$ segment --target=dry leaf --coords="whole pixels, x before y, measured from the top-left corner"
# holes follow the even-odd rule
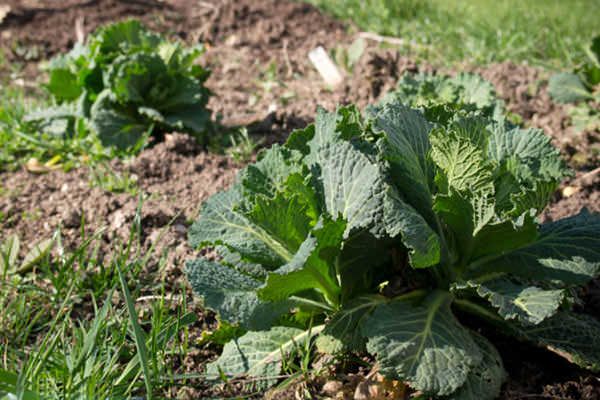
[[[61,169],[61,164],[57,163],[54,158],[48,162],[43,164],[36,158],[31,158],[26,162],[25,167],[29,172],[36,173],[46,173],[55,170]]]
[[[571,196],[579,191],[579,188],[574,186],[566,186],[562,191],[562,196],[566,198],[570,197]]]

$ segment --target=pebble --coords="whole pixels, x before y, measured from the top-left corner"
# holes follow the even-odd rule
[[[335,395],[343,389],[343,383],[339,381],[328,381],[323,385],[322,389],[322,393],[326,395],[333,396]]]

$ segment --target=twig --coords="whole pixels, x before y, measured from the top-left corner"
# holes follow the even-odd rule
[[[599,173],[600,173],[600,167],[598,167],[591,171],[590,171],[575,179],[575,181],[583,181]]]
[[[376,41],[380,43],[383,42],[392,44],[397,45],[403,45],[407,44],[406,40],[401,38],[386,36],[379,35],[375,33],[371,32],[361,32],[356,35],[360,38]]]
[[[284,60],[286,64],[287,68],[287,76],[288,78],[293,76],[293,68],[291,63],[290,60],[287,47],[288,45],[288,41],[287,39],[283,39],[283,48],[282,48]]]
[[[198,1],[197,4],[198,6],[206,8],[209,8],[214,10],[218,8],[219,7],[215,5],[210,3],[211,2],[203,1]]]
[[[173,295],[168,297],[156,295],[147,295],[149,296],[144,296],[140,297],[135,300],[137,302],[149,301],[158,300],[165,300],[175,302],[182,302],[183,298],[183,296],[179,295]]]

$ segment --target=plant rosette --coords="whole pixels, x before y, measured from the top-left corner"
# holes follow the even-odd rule
[[[214,380],[248,378],[255,389],[264,389],[276,383],[286,357],[307,342],[326,352],[367,351],[375,357],[382,375],[405,382],[428,396],[458,399],[495,399],[506,376],[499,353],[486,337],[461,323],[462,315],[554,352],[589,370],[600,371],[600,322],[590,316],[572,311],[580,288],[600,273],[600,216],[586,212],[572,217],[540,225],[536,219],[568,171],[542,130],[516,128],[489,116],[439,104],[410,109],[398,98],[390,98],[362,114],[352,105],[333,112],[319,110],[314,124],[292,133],[284,145],[276,145],[260,154],[258,161],[240,172],[234,186],[207,199],[188,235],[193,248],[214,247],[219,255],[216,260],[201,258],[187,263],[187,276],[196,294],[225,321],[241,328],[225,346],[222,355],[207,367],[206,376]]]

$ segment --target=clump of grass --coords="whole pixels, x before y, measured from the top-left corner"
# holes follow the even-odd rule
[[[60,232],[56,232],[52,240],[52,248],[26,270],[18,269],[22,262],[15,254],[14,238],[0,247],[3,265],[0,281],[0,398],[47,399],[66,399],[85,398],[104,399],[129,398],[133,396],[156,397],[180,381],[173,363],[180,364],[188,351],[188,326],[196,321],[196,314],[186,312],[185,291],[169,296],[164,283],[144,292],[148,296],[140,297],[141,283],[139,278],[150,261],[151,249],[143,255],[140,250],[140,216],[138,211],[127,242],[115,240],[113,249],[105,257],[100,250],[103,231],[86,237],[82,228],[81,244],[73,251],[63,248]],[[159,262],[159,271],[165,263]]]
[[[107,191],[114,193],[127,193],[131,195],[136,195],[139,191],[137,183],[137,176],[126,171],[115,171],[107,162],[102,162],[89,165],[90,185],[93,187],[99,187]]]
[[[516,0],[497,1],[489,0],[474,0],[466,2],[434,0],[306,0],[337,16],[354,21],[360,29],[398,37],[406,40],[405,51],[412,55],[440,64],[451,64],[464,61],[480,64],[509,60],[556,68],[570,67],[585,58],[583,47],[598,30],[597,15],[589,11],[597,8],[596,0],[576,0],[572,1],[550,0],[535,0],[527,2]]]

